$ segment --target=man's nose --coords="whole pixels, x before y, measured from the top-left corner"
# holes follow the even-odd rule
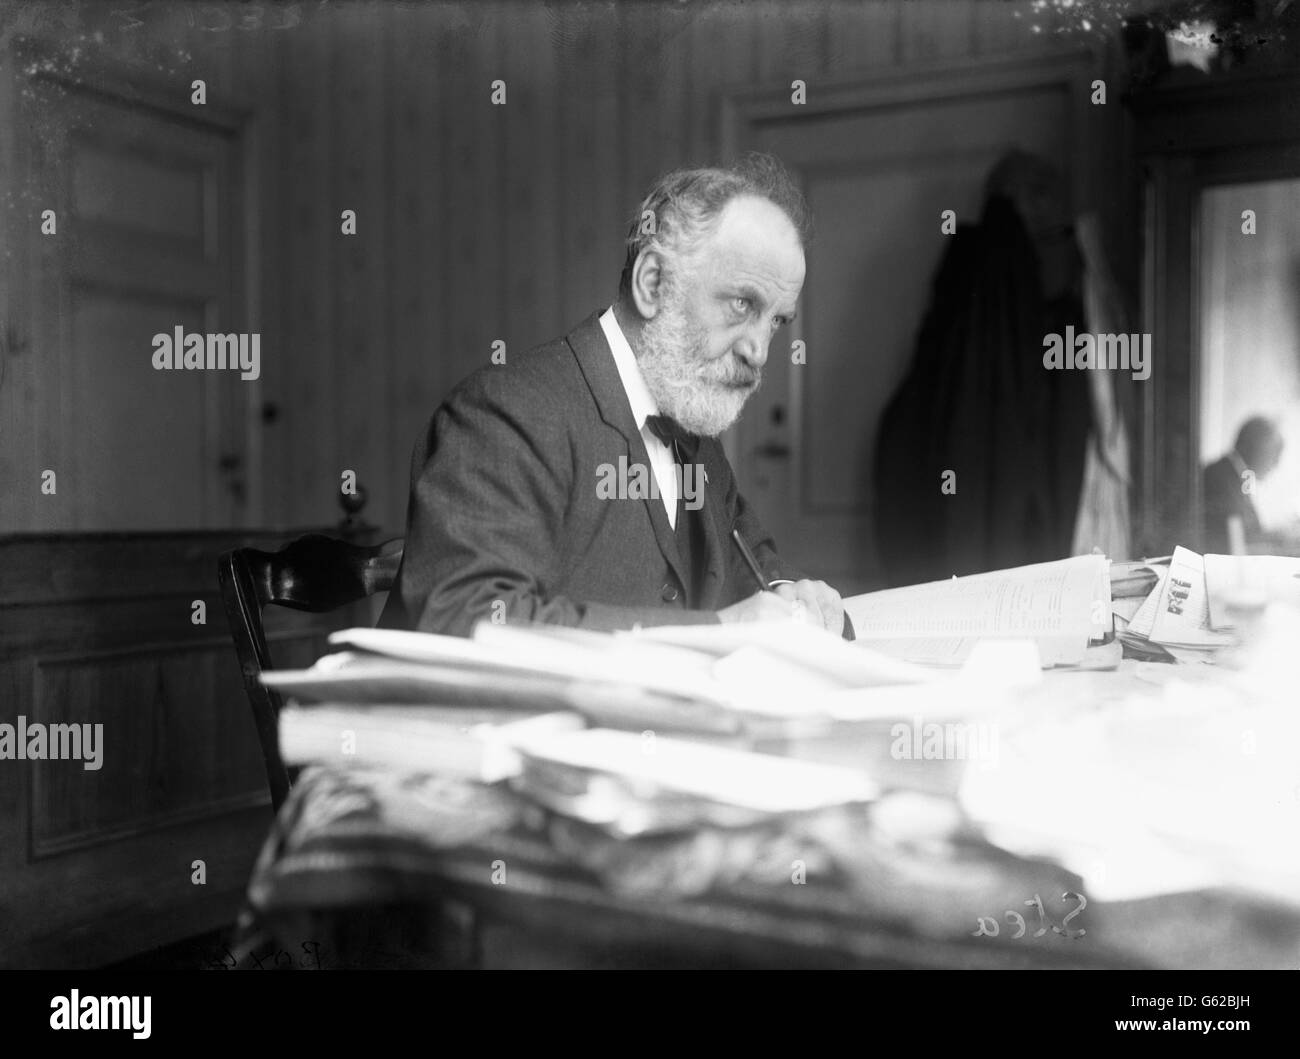
[[[756,370],[761,369],[767,361],[771,336],[770,330],[765,333],[749,333],[742,337],[735,346],[735,352],[745,363]]]

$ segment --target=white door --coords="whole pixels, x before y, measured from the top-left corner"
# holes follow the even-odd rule
[[[36,432],[40,468],[55,472],[55,493],[41,496],[26,527],[45,531],[214,529],[247,526],[256,518],[250,451],[256,437],[256,383],[241,380],[237,371],[154,370],[154,334],[252,332],[245,294],[249,280],[244,235],[246,209],[243,139],[238,124],[211,118],[197,105],[191,115],[144,98],[131,99],[107,89],[33,78],[23,103],[23,147],[34,222],[27,233],[33,270],[27,281],[36,368],[25,428]],[[41,234],[35,226],[35,214],[54,210],[55,234]]]

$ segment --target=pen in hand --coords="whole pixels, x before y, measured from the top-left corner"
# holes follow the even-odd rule
[[[745,563],[753,575],[760,591],[772,591],[753,553],[744,540],[738,528],[732,528],[732,538]]]
[[[738,528],[733,528],[731,535],[734,543],[742,558],[754,577],[760,591],[775,591],[775,584],[793,584],[787,580],[781,580],[769,583],[765,577],[752,551],[742,537]],[[852,641],[855,637],[853,627],[847,613],[844,613],[842,635],[844,639]]]

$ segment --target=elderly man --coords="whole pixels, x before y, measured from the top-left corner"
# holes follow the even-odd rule
[[[779,161],[753,154],[731,167],[675,171],[658,181],[633,218],[617,301],[565,336],[501,364],[486,366],[462,382],[440,407],[414,453],[404,560],[381,624],[466,635],[478,620],[541,622],[603,630],[694,622],[805,619],[850,636],[838,593],[820,581],[806,580],[781,561],[769,536],[739,492],[718,436],[735,421],[758,384],[774,333],[793,318],[805,274],[806,204]],[[738,532],[776,591],[762,591],[731,537]]]

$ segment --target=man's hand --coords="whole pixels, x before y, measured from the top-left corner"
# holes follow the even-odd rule
[[[801,580],[790,584],[781,584],[775,589],[775,593],[795,605],[796,612],[801,605],[806,613],[805,620],[812,624],[818,624],[839,637],[843,629],[844,612],[841,595],[824,581]]]
[[[820,581],[804,580],[779,586],[773,591],[762,591],[717,612],[721,622],[782,621],[801,621],[821,626],[837,635],[841,634],[843,627],[843,609],[841,597],[833,588]]]

